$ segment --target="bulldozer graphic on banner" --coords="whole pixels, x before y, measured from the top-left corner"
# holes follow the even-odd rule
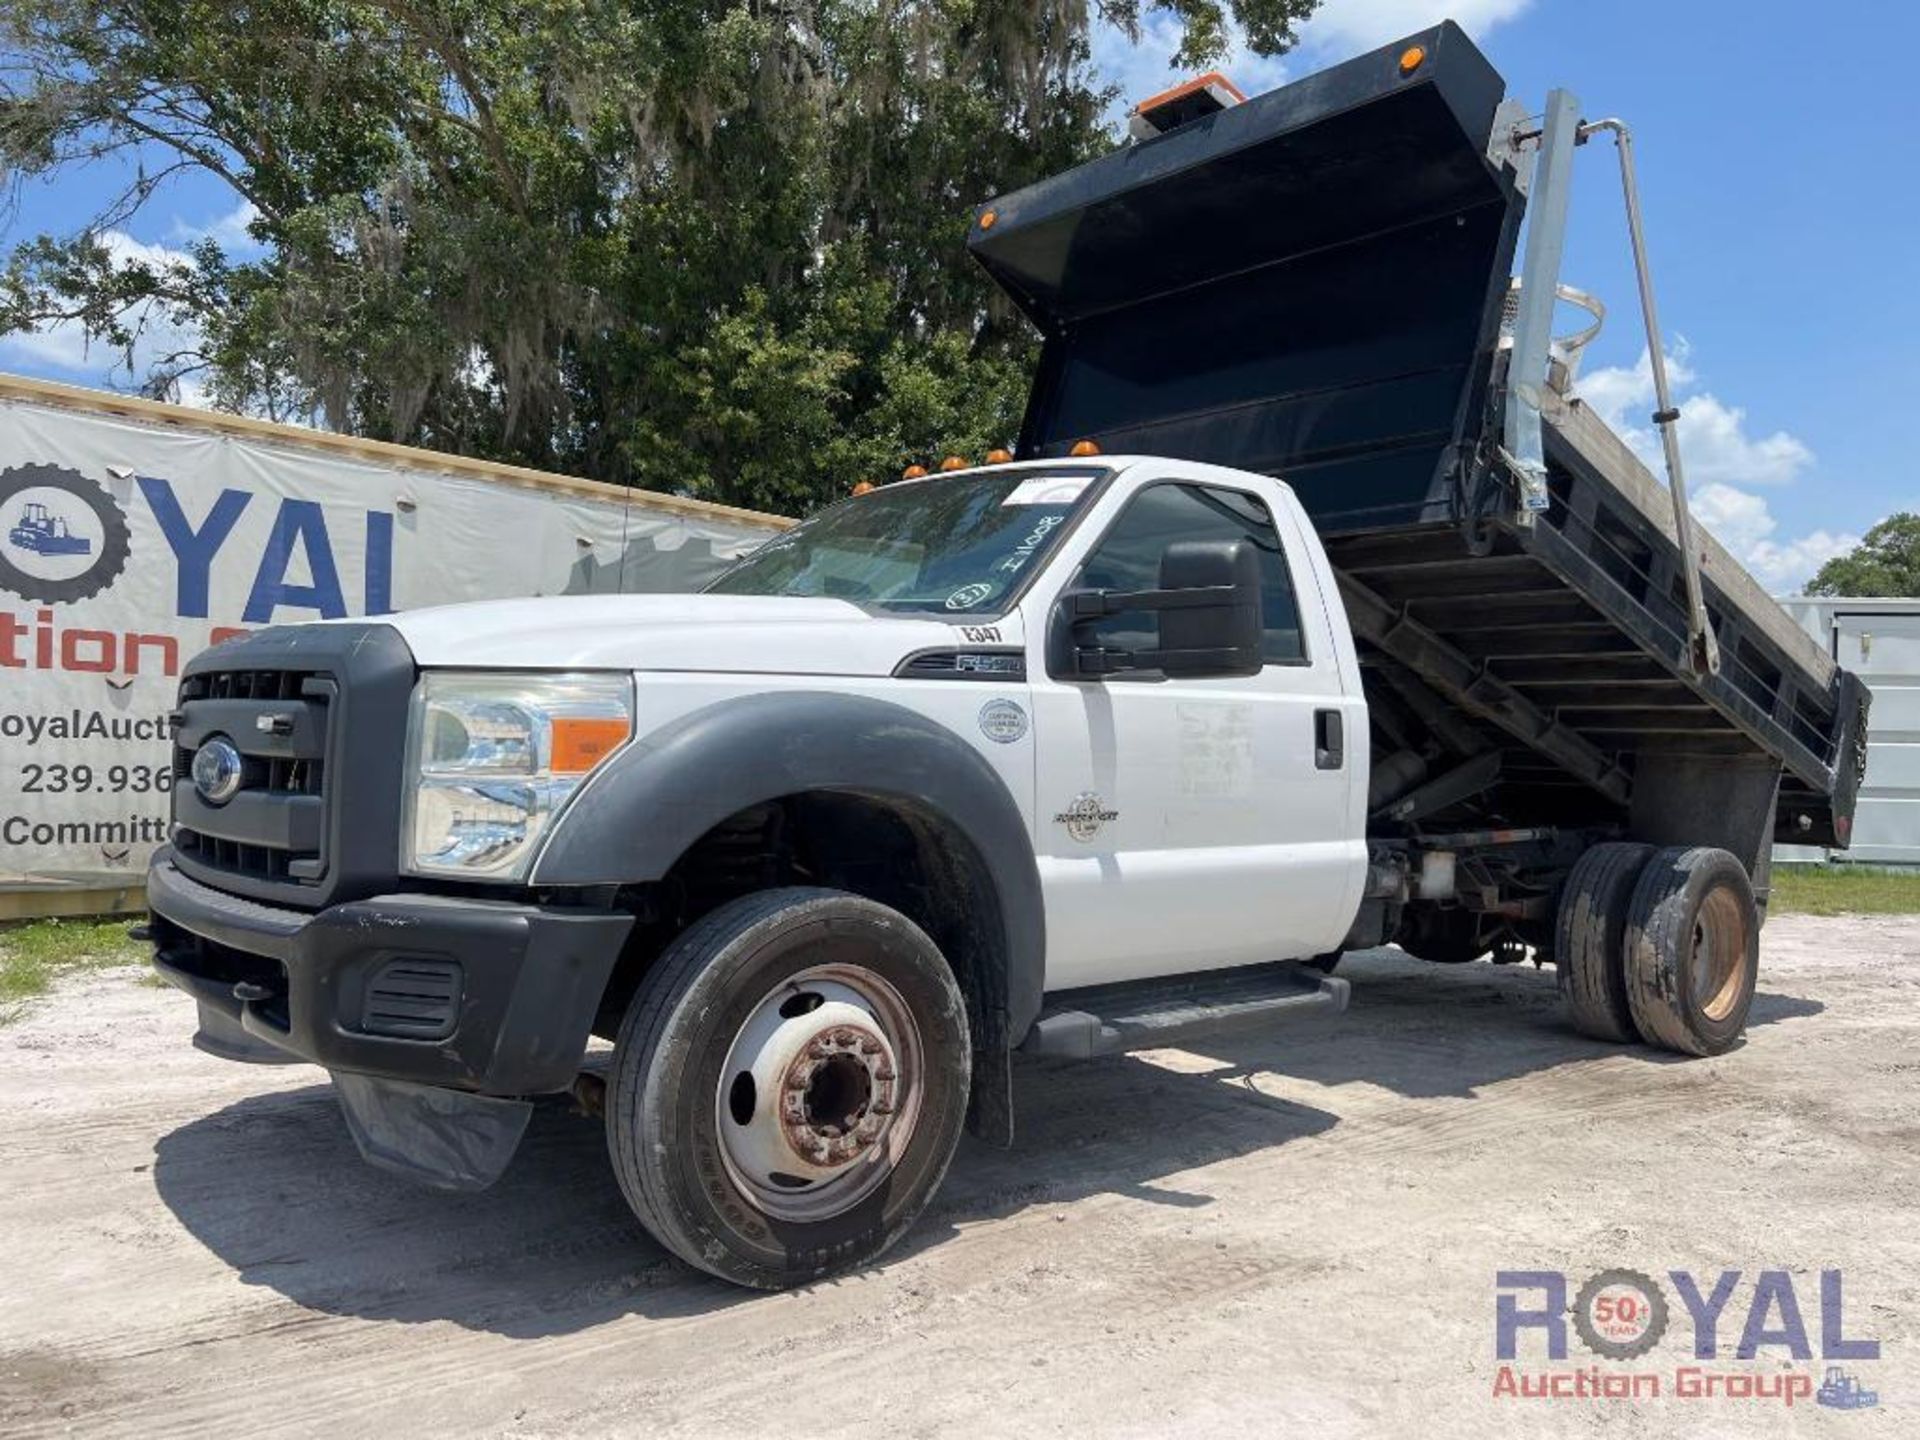
[[[36,501],[26,503],[20,517],[9,531],[8,544],[44,556],[86,555],[92,552],[92,541],[86,537],[73,534],[68,521],[50,511],[44,503]]]
[[[1877,1406],[1879,1398],[1877,1392],[1864,1388],[1855,1377],[1838,1366],[1829,1366],[1815,1397],[1818,1404],[1823,1407],[1841,1409],[1862,1409]]]

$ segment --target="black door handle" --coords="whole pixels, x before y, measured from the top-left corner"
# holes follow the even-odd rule
[[[1337,770],[1342,768],[1344,760],[1343,719],[1341,712],[1335,709],[1320,709],[1315,712],[1314,722],[1315,764],[1318,770]]]

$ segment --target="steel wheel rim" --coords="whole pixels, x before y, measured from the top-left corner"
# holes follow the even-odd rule
[[[1708,1020],[1718,1022],[1727,1018],[1737,1005],[1742,987],[1747,941],[1745,918],[1737,897],[1729,888],[1716,887],[1704,898],[1694,924],[1688,976],[1695,1001]]]
[[[871,970],[852,964],[822,964],[789,976],[758,1002],[735,1034],[716,1085],[715,1120],[723,1163],[733,1184],[762,1212],[777,1221],[818,1222],[849,1211],[870,1197],[890,1175],[912,1139],[921,1106],[924,1070],[923,1047],[911,1009],[893,985]]]

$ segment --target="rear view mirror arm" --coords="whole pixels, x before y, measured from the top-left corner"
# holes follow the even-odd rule
[[[1077,649],[1073,654],[1076,674],[1095,677],[1118,673],[1164,670],[1168,665],[1200,667],[1231,666],[1235,658],[1234,651],[1223,649],[1185,649],[1126,651],[1090,647]]]
[[[1118,591],[1084,591],[1071,594],[1072,618],[1076,624],[1130,611],[1158,611],[1215,606],[1231,603],[1235,592],[1232,586],[1201,586],[1126,592]]]

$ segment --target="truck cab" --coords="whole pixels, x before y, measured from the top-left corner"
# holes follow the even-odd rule
[[[1025,814],[1046,908],[1048,991],[1326,953],[1337,948],[1353,920],[1366,873],[1367,752],[1341,740],[1367,732],[1357,659],[1323,550],[1287,486],[1271,478],[1187,462],[1122,457],[1076,465],[1012,464],[906,481],[858,498],[770,546],[717,584],[722,593],[837,594],[881,614],[920,606],[949,626],[935,649],[899,656],[875,696],[933,716],[986,757]],[[1203,547],[1250,552],[1255,594],[1184,612],[1190,623],[1229,635],[1237,604],[1257,605],[1243,653],[1202,643],[1165,656],[1161,628],[1171,611],[1143,608],[1163,596],[1201,594],[1208,586],[1177,587],[1166,570]],[[947,537],[928,529],[928,516],[953,517]],[[936,558],[943,543],[957,550],[953,564]]]

